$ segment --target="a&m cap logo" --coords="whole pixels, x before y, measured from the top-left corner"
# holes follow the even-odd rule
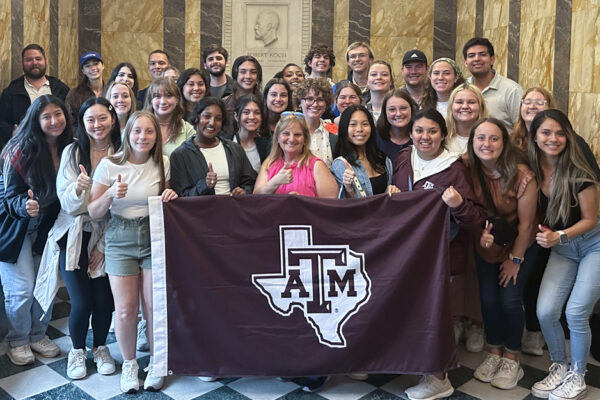
[[[303,225],[285,225],[279,227],[281,267],[280,273],[252,275],[252,283],[267,297],[269,306],[276,312],[287,317],[296,309],[301,310],[309,324],[313,327],[320,343],[333,348],[346,347],[346,340],[342,331],[344,324],[369,300],[371,293],[371,281],[366,271],[364,254],[351,250],[348,245],[325,245],[313,244],[312,227]]]

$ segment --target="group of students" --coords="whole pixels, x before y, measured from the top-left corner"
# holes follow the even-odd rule
[[[503,121],[489,116],[485,98],[475,85],[464,80],[454,60],[445,58],[434,61],[429,68],[428,91],[418,104],[406,88],[394,88],[391,66],[383,60],[374,60],[367,45],[348,47],[359,52],[347,62],[363,60],[367,73],[366,83],[356,76],[335,84],[326,78],[336,57],[317,44],[306,58],[307,77],[296,64],[289,64],[261,89],[262,69],[254,56],[240,56],[233,62],[231,91],[217,89],[225,98],[211,96],[211,79],[201,69],[176,70],[159,67],[165,52],[156,51],[149,56],[149,70],[160,70],[137,104],[138,81],[134,66],[124,62],[115,67],[107,86],[101,80],[103,61],[98,53],[85,53],[80,62],[88,97],[70,91],[66,103],[54,95],[40,95],[28,108],[2,152],[3,169],[0,178],[0,278],[3,288],[5,317],[0,312],[0,323],[8,321],[8,356],[17,366],[34,362],[33,351],[50,358],[59,355],[59,349],[45,334],[60,273],[71,298],[69,329],[73,346],[68,355],[67,375],[74,380],[86,377],[86,336],[91,315],[94,360],[100,374],[114,374],[116,365],[105,345],[114,309],[115,336],[124,359],[120,383],[123,393],[139,391],[136,345],[139,304],[143,308],[149,351],[153,355],[151,254],[147,198],[159,194],[165,202],[188,196],[211,195],[290,194],[327,198],[355,198],[417,190],[436,190],[450,210],[450,274],[457,278],[469,269],[469,254],[474,256],[485,337],[490,351],[473,376],[500,389],[513,389],[524,375],[518,360],[525,321],[524,292],[533,292],[540,324],[552,361],[548,376],[531,387],[533,396],[555,399],[580,399],[586,395],[585,373],[591,338],[588,320],[600,295],[600,229],[597,221],[599,168],[586,142],[575,133],[567,117],[554,107],[552,96],[543,88],[529,88],[520,99],[519,120],[511,134]],[[449,397],[454,391],[444,370],[405,390],[411,400]],[[143,388],[159,391],[165,379],[154,374],[152,355]],[[561,315],[565,306],[571,346],[571,363],[567,358]],[[328,377],[307,377],[305,389],[313,392],[324,387]],[[204,64],[211,76],[222,70],[220,62]],[[217,45],[206,54],[219,53]]]

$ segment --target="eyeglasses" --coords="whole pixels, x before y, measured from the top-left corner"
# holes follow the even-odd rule
[[[280,119],[287,118],[295,117],[299,118],[304,119],[304,114],[299,112],[291,111],[285,111],[280,114]]]
[[[352,53],[354,54],[349,54],[348,58],[354,60],[354,59],[363,58],[367,58],[368,54],[366,53]]]
[[[324,98],[320,98],[308,97],[307,98],[303,98],[304,101],[307,106],[310,106],[315,103],[315,101],[320,105],[324,105],[326,104],[326,100]]]
[[[548,102],[547,100],[543,100],[539,99],[538,100],[528,99],[523,99],[522,101],[521,99],[521,104],[528,106],[534,104],[538,106],[543,106],[547,104]]]

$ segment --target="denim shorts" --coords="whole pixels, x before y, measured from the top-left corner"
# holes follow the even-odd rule
[[[150,236],[149,217],[144,217],[129,219],[112,214],[105,235],[105,270],[108,275],[125,276],[131,276],[140,274],[140,268],[151,269],[151,253]]]

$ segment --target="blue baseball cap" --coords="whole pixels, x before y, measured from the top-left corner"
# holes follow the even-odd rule
[[[103,61],[99,53],[93,52],[87,52],[81,57],[79,62],[80,66],[81,69],[83,66],[88,60],[95,59],[101,62],[103,62]]]

